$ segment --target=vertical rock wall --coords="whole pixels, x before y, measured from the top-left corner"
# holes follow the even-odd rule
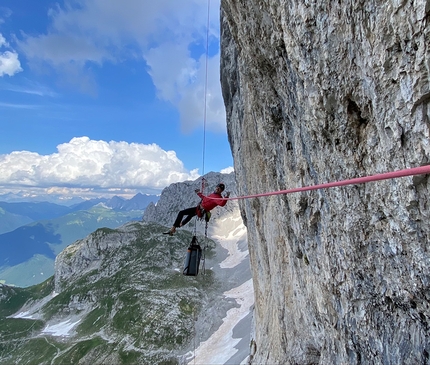
[[[430,97],[429,71],[430,67],[430,0],[344,0],[221,0],[222,41],[221,80],[227,114],[228,132],[235,163],[238,194],[245,195],[346,179],[428,164],[430,157],[429,127]],[[415,364],[430,363],[430,265],[429,176],[418,176],[348,187],[241,201],[242,215],[247,226],[255,293],[255,342],[252,364]]]

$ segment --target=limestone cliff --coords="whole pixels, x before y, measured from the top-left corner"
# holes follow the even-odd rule
[[[221,0],[222,41],[221,80],[227,115],[228,134],[234,158],[238,195],[244,195],[346,179],[428,164],[430,156],[429,127],[430,1],[326,0]],[[255,293],[255,341],[252,364],[415,364],[430,363],[430,327],[429,176],[417,176],[348,187],[241,201],[242,215],[247,226]]]

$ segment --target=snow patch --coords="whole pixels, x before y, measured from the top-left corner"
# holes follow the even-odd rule
[[[240,306],[239,308],[233,308],[227,311],[227,316],[223,319],[223,323],[220,327],[207,341],[201,342],[199,346],[195,351],[195,359],[192,353],[187,354],[187,360],[191,360],[187,365],[216,365],[223,364],[227,361],[238,351],[234,346],[239,343],[241,339],[233,338],[233,328],[244,318],[249,314],[250,308],[254,303],[254,294],[252,278],[243,284],[224,293],[226,297],[235,299]]]
[[[52,336],[60,336],[65,337],[70,336],[70,332],[76,324],[77,325],[80,321],[80,319],[75,322],[71,322],[70,318],[69,320],[53,325],[48,325],[42,330],[42,334],[49,334]]]
[[[221,219],[215,220],[210,228],[211,230],[209,236],[218,242],[222,247],[228,251],[228,255],[226,259],[220,263],[220,267],[224,269],[234,268],[242,262],[249,254],[248,250],[242,251],[239,248],[239,244],[247,244],[247,230],[243,222],[238,210]]]
[[[30,319],[37,320],[41,318],[41,316],[38,312],[40,308],[41,308],[48,302],[53,298],[59,294],[54,291],[52,293],[39,301],[33,302],[21,308],[21,312],[12,315],[7,318],[15,318]]]
[[[15,318],[30,319],[34,319],[34,318],[30,313],[29,311],[24,311],[26,312],[21,312],[11,317],[11,318]]]
[[[219,264],[221,268],[233,268],[241,263],[249,254],[248,250],[242,251],[238,250],[238,243],[242,240],[247,240],[247,232],[245,226],[241,229],[237,229],[235,233],[231,233],[227,236],[213,236],[212,238],[217,240],[223,248],[225,248],[228,252],[228,257]]]

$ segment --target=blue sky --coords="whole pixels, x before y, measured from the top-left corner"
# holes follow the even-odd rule
[[[0,194],[76,196],[131,195],[137,192],[155,193],[171,183],[195,178],[202,174],[203,129],[206,94],[206,142],[204,171],[230,171],[233,163],[226,133],[224,106],[219,81],[219,0],[70,0],[51,1],[1,0],[0,10]],[[206,55],[208,4],[210,8],[208,59]]]

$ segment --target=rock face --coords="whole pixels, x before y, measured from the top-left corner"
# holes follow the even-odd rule
[[[428,164],[430,156],[429,127],[430,1],[385,1],[221,0],[222,39],[221,80],[227,115],[228,132],[234,158],[238,195],[244,195],[279,190],[369,175]],[[255,335],[252,364],[407,364],[430,363],[430,324],[429,177],[417,176],[348,187],[240,201],[242,216],[247,227],[255,294]]]

